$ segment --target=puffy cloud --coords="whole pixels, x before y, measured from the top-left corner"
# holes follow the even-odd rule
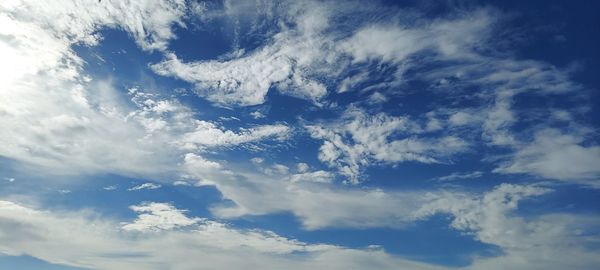
[[[154,177],[158,174],[171,173],[177,170],[177,164],[185,153],[189,152],[188,146],[194,149],[255,142],[277,132],[280,138],[287,132],[284,125],[258,126],[237,133],[219,128],[213,123],[195,120],[193,111],[171,98],[162,98],[158,95],[147,93],[137,88],[129,88],[129,98],[123,98],[122,91],[114,88],[110,80],[94,80],[83,69],[83,60],[70,48],[75,44],[95,45],[101,38],[97,31],[106,27],[122,29],[129,32],[141,47],[148,50],[166,48],[167,41],[174,37],[171,28],[174,24],[181,24],[180,18],[185,11],[185,1],[127,1],[123,2],[107,1],[88,3],[80,1],[59,1],[42,5],[34,1],[11,1],[0,3],[0,19],[5,26],[0,33],[7,38],[0,39],[0,53],[6,60],[0,66],[3,75],[0,79],[0,124],[4,127],[0,132],[0,155],[57,174],[103,173],[107,172],[126,175]],[[200,135],[210,133],[213,137],[205,138]]]
[[[504,254],[487,259],[477,259],[467,269],[559,269],[567,267],[573,267],[583,269],[590,269],[600,261],[594,254],[598,249],[589,245],[598,241],[600,236],[595,228],[600,220],[598,216],[587,216],[575,214],[546,214],[530,217],[522,217],[516,213],[519,201],[534,196],[538,196],[551,191],[545,188],[533,186],[503,184],[479,198],[443,198],[429,206],[433,211],[448,212],[454,216],[451,226],[456,229],[473,233],[474,237],[479,241],[500,247]],[[428,206],[421,209],[427,211]]]
[[[449,175],[444,176],[435,178],[436,180],[441,181],[450,181],[467,179],[480,178],[483,174],[483,172],[479,171],[473,171],[475,172],[460,173],[456,172]]]
[[[303,173],[308,171],[310,167],[309,166],[308,164],[304,163],[297,163],[296,165],[296,169],[298,173]]]
[[[188,217],[185,211],[166,203],[149,202],[130,207],[140,215],[132,222],[120,223],[89,211],[40,211],[8,201],[0,201],[0,248],[4,254],[14,255],[25,254],[51,262],[95,269],[161,269],[165,264],[174,269],[212,269],[216,268],[239,269],[260,269],[269,268],[304,269],[308,267],[336,269],[365,269],[375,265],[382,269],[457,269],[430,265],[387,254],[381,249],[355,249],[323,244],[311,244],[283,237],[269,231],[235,229],[225,224],[198,217]],[[347,197],[330,191],[315,191],[302,197],[302,204],[314,203],[323,215],[341,214],[345,211],[324,211],[333,207],[329,203],[342,201],[346,205],[337,205],[355,213],[365,213],[362,223],[391,221],[385,219],[373,220],[371,212],[390,214],[381,211],[395,211],[397,220],[409,215],[415,220],[425,219],[443,212],[451,215],[451,228],[469,233],[478,241],[499,247],[503,252],[497,256],[474,258],[472,264],[458,269],[537,269],[562,269],[571,266],[581,269],[594,269],[599,262],[596,255],[599,236],[596,229],[600,221],[599,216],[584,216],[576,214],[545,214],[526,217],[516,211],[521,200],[551,192],[543,187],[503,184],[481,195],[442,192],[428,195],[414,194],[418,198],[428,197],[423,203],[410,206],[404,204],[409,201],[416,202],[415,197],[405,202],[396,194],[373,191],[358,200],[352,199],[361,193],[350,192]],[[406,207],[402,214],[396,209]],[[322,198],[316,202],[308,199]]]
[[[243,3],[227,2],[222,11],[207,11],[204,5],[200,17],[208,13],[234,21],[236,26],[256,8],[261,19],[274,20],[275,33],[270,28],[268,42],[250,52],[241,51],[218,60],[183,62],[174,54],[170,54],[162,62],[152,65],[152,69],[160,75],[176,77],[194,84],[199,95],[219,104],[248,106],[264,103],[268,91],[273,87],[283,93],[313,101],[318,105],[327,92],[327,88],[323,81],[338,81],[335,76],[342,75],[358,63],[375,60],[400,64],[419,52],[434,51],[445,59],[470,57],[472,51],[489,31],[495,17],[486,10],[475,12],[469,16],[440,20],[433,23],[414,23],[381,25],[368,20],[352,23],[347,27],[337,29],[334,22],[349,15],[362,14],[364,19],[383,12],[383,7],[375,5],[368,8],[357,2],[347,2],[343,8],[333,2],[285,2],[275,5],[260,3]],[[368,73],[363,72],[343,79],[337,88],[339,93],[348,91],[369,77]],[[250,21],[251,27],[245,31],[251,33],[262,27]],[[349,30],[355,32],[349,36],[340,30]],[[287,26],[281,26],[285,21]]]
[[[583,134],[564,133],[556,129],[548,129],[541,130],[536,133],[532,142],[520,146],[507,162],[493,171],[503,173],[525,173],[545,178],[586,183],[594,185],[599,185],[595,182],[600,179],[600,146],[585,144],[584,142],[585,138]]]
[[[259,126],[247,129],[243,129],[238,133],[228,130],[222,130],[213,123],[205,121],[197,121],[195,130],[185,133],[179,142],[187,148],[192,147],[198,149],[209,147],[224,146],[230,146],[253,142],[270,138],[281,140],[285,139],[289,134],[291,129],[287,126],[282,124],[268,125]]]
[[[27,26],[26,32],[12,36],[18,40],[26,40],[39,38],[31,35],[33,31],[43,30],[64,43],[84,42],[88,44],[95,44],[102,38],[95,32],[103,27],[118,28],[127,31],[142,48],[150,50],[155,49],[166,49],[169,40],[175,37],[171,26],[176,25],[184,26],[181,18],[186,12],[185,1],[179,0],[150,1],[142,0],[132,0],[116,2],[108,1],[93,3],[77,0],[65,0],[55,1],[51,4],[43,5],[34,1],[12,0],[2,4],[2,11],[20,22],[17,23],[13,21],[11,25]]]
[[[167,41],[174,36],[171,30],[172,25],[178,23],[184,11],[183,1],[137,1],[89,3],[82,1],[56,1],[46,5],[35,1],[8,1],[0,4],[0,19],[5,26],[0,31],[0,35],[7,37],[0,40],[0,53],[5,60],[0,65],[2,75],[0,81],[0,124],[4,127],[0,133],[0,155],[38,166],[52,168],[52,173],[65,174],[76,172],[89,172],[108,171],[129,174],[148,173],[167,169],[168,152],[161,158],[154,154],[160,151],[154,145],[158,138],[147,135],[144,124],[158,124],[147,119],[129,120],[127,113],[134,110],[118,99],[109,82],[93,81],[82,71],[83,60],[74,53],[70,46],[77,43],[92,45],[97,43],[101,37],[95,32],[104,27],[120,28],[131,34],[139,45],[148,50],[165,48]]]
[[[172,205],[165,203],[148,202],[129,207],[134,211],[139,214],[138,218],[133,222],[124,224],[121,228],[127,231],[139,231],[143,232],[154,231],[169,230],[181,227],[188,226],[198,223],[201,220],[197,218],[189,218],[184,215],[185,211],[177,209]]]
[[[406,161],[416,161],[426,163],[444,162],[444,159],[457,153],[464,152],[467,148],[467,143],[458,137],[449,135],[442,137],[427,136],[427,128],[422,126],[406,117],[395,117],[381,113],[374,115],[369,115],[361,109],[351,108],[343,114],[342,119],[323,125],[306,125],[312,137],[326,140],[320,149],[319,159],[330,166],[338,169],[341,174],[347,176],[350,183],[358,183],[361,172],[361,167],[370,165],[371,161],[393,164]]]
[[[286,211],[298,216],[305,229],[317,229],[329,227],[401,227],[417,218],[409,213],[418,206],[430,202],[431,196],[425,196],[426,191],[404,192],[387,192],[377,189],[340,189],[333,184],[334,174],[324,171],[310,171],[295,174],[271,173],[264,169],[272,166],[259,162],[261,173],[248,172],[230,165],[226,170],[222,166],[207,168],[200,156],[191,155],[186,158],[184,167],[187,171],[186,179],[199,181],[198,185],[214,185],[225,198],[234,203],[218,204],[211,208],[212,213],[223,218],[235,218],[247,215],[261,215]]]

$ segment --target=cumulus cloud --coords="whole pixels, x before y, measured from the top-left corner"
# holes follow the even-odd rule
[[[190,151],[186,146],[194,149],[254,142],[277,133],[281,139],[287,128],[283,125],[255,126],[238,134],[218,127],[213,123],[196,120],[193,111],[176,100],[145,92],[137,87],[129,88],[128,97],[122,95],[122,89],[115,89],[111,81],[94,79],[83,70],[83,60],[71,49],[74,44],[94,45],[102,39],[97,30],[105,28],[117,28],[127,31],[142,48],[149,50],[166,48],[168,40],[174,38],[171,28],[176,24],[181,24],[180,18],[185,11],[184,1],[128,1],[122,2],[106,1],[90,3],[75,1],[60,1],[42,5],[34,1],[11,1],[0,4],[3,28],[0,33],[4,38],[0,40],[0,52],[6,60],[0,64],[3,75],[0,79],[0,124],[4,127],[0,132],[0,155],[13,159],[54,174],[88,174],[108,172],[126,175],[155,177],[156,175],[175,171],[181,156]],[[200,136],[209,132],[213,137],[208,138]]]
[[[206,147],[227,146],[237,145],[271,138],[279,140],[286,139],[291,130],[288,126],[281,124],[257,126],[257,127],[246,129],[241,129],[239,133],[236,133],[230,130],[224,130],[218,127],[213,123],[205,121],[197,121],[196,128],[192,131],[185,133],[179,142],[187,148],[201,149]]]
[[[460,138],[450,135],[442,137],[427,136],[427,128],[407,117],[396,117],[381,113],[374,115],[369,115],[365,111],[355,108],[350,108],[345,112],[340,120],[320,125],[307,125],[306,128],[310,131],[313,138],[325,140],[320,149],[319,159],[333,168],[337,168],[340,173],[348,177],[350,183],[360,183],[361,167],[370,165],[371,162],[393,164],[408,161],[415,161],[425,163],[441,163],[454,154],[463,152],[468,149],[467,143]]]
[[[164,203],[148,202],[132,206],[129,208],[139,214],[138,218],[131,223],[127,223],[122,226],[122,230],[131,231],[150,232],[155,231],[169,230],[181,227],[188,226],[198,223],[201,220],[197,218],[189,218],[185,215],[185,211],[177,209],[170,204]]]
[[[148,50],[165,48],[167,41],[174,37],[170,27],[179,23],[184,11],[183,1],[138,1],[87,3],[80,1],[57,1],[44,5],[34,1],[7,1],[0,5],[2,24],[7,26],[1,29],[0,53],[6,57],[1,66],[3,76],[0,81],[0,123],[4,127],[0,133],[0,155],[38,166],[54,169],[50,172],[61,174],[83,171],[87,172],[108,171],[130,174],[167,170],[163,164],[168,164],[167,160],[153,155],[159,150],[152,144],[157,141],[152,137],[141,140],[146,134],[143,123],[127,120],[127,113],[132,110],[118,101],[109,82],[93,81],[82,71],[83,60],[74,53],[70,46],[80,43],[94,46],[101,38],[97,31],[105,27],[122,29],[129,32],[141,47]],[[153,165],[152,159],[160,161]]]

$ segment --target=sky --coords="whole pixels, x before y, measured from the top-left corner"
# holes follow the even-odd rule
[[[600,52],[599,3],[595,1],[342,1],[58,0],[54,1],[3,0],[0,5],[0,269],[174,269],[397,269],[482,270],[507,269],[597,269],[600,264]]]

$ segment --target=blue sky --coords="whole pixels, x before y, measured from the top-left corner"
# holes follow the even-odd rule
[[[77,0],[41,1],[11,0],[0,3],[0,204],[0,269],[535,269],[597,269],[600,244],[600,170],[599,109],[600,32],[596,2],[532,1],[313,1]]]

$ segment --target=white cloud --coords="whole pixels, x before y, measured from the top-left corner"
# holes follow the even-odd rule
[[[425,23],[418,20],[413,25],[379,24],[371,24],[358,30],[351,38],[342,42],[340,46],[342,50],[350,54],[355,62],[363,62],[373,60],[398,63],[406,60],[413,54],[427,50],[433,50],[443,58],[468,58],[472,54],[472,50],[485,40],[486,35],[490,32],[492,24],[496,18],[486,9],[473,12],[467,15],[452,19],[440,20]]]
[[[286,139],[291,130],[288,126],[281,124],[257,126],[257,127],[247,129],[243,129],[238,133],[228,130],[224,130],[218,127],[214,123],[203,121],[197,121],[195,130],[185,133],[180,141],[180,144],[184,145],[185,148],[202,149],[207,147],[228,146],[236,145],[253,142],[270,138],[281,140]]]
[[[117,188],[117,186],[115,185],[112,185],[104,187],[103,186],[103,190],[110,191],[116,190]]]
[[[325,78],[334,78],[353,64],[375,59],[399,64],[418,52],[433,50],[443,57],[448,58],[469,57],[473,48],[479,44],[481,39],[489,30],[489,26],[494,20],[493,15],[485,9],[463,17],[436,21],[432,23],[409,23],[405,25],[383,25],[367,21],[357,22],[352,26],[366,25],[348,37],[346,33],[334,28],[331,22],[349,15],[360,13],[368,15],[376,10],[380,12],[382,7],[375,5],[368,8],[357,2],[351,2],[341,7],[333,2],[285,2],[276,6],[260,3],[229,3],[219,15],[239,25],[240,17],[251,16],[253,7],[261,11],[272,10],[269,14],[261,14],[261,19],[276,17],[281,24],[274,34],[270,29],[269,41],[253,51],[220,60],[198,61],[186,63],[179,60],[175,54],[171,54],[162,62],[152,65],[152,69],[160,75],[175,77],[195,84],[197,93],[213,102],[226,105],[255,105],[264,103],[268,91],[273,87],[283,93],[313,101],[318,105],[327,92],[326,86],[321,81]],[[342,80],[337,91],[346,92],[367,79],[368,73],[360,73]],[[218,12],[203,10],[202,14]],[[280,22],[290,22],[284,28]]]
[[[65,0],[42,4],[36,1],[5,1],[0,4],[0,23],[5,26],[0,31],[0,35],[6,37],[0,40],[0,55],[5,60],[0,65],[0,124],[4,127],[0,132],[0,155],[40,167],[51,168],[48,172],[63,174],[86,172],[115,172],[125,174],[140,174],[168,170],[170,154],[161,151],[154,145],[157,137],[147,136],[144,126],[145,119],[129,120],[127,114],[135,109],[125,102],[118,100],[110,82],[94,81],[82,72],[83,60],[79,58],[70,47],[75,44],[94,45],[101,39],[97,31],[105,27],[123,29],[129,32],[140,46],[148,50],[165,48],[167,41],[173,37],[171,26],[177,23],[184,10],[183,1],[127,1],[121,2],[107,1],[91,3]],[[159,158],[158,152],[164,154]]]
[[[564,133],[556,129],[548,129],[541,130],[536,133],[532,142],[518,147],[516,151],[509,161],[494,170],[495,172],[504,173],[525,173],[551,179],[588,183],[593,185],[597,185],[596,181],[600,179],[600,146],[584,144],[585,137],[582,134]]]
[[[448,121],[451,125],[456,126],[462,126],[480,122],[479,116],[475,115],[471,112],[470,112],[459,111],[454,113],[449,117]]]
[[[381,113],[374,115],[369,115],[360,109],[350,108],[343,115],[341,119],[335,122],[321,125],[307,125],[306,128],[310,131],[313,138],[326,140],[320,149],[319,159],[332,167],[337,168],[341,174],[347,176],[350,183],[358,183],[361,172],[361,167],[370,165],[371,161],[392,164],[408,161],[416,161],[424,163],[430,163],[445,162],[444,159],[454,154],[464,152],[467,148],[467,143],[455,136],[436,137],[426,136],[427,128],[422,126],[406,117],[395,117]]]
[[[176,180],[178,181],[174,181],[173,184],[175,186],[188,186],[192,185],[188,182],[180,180]]]
[[[255,112],[251,112],[250,115],[255,119],[261,119],[266,117],[262,112],[258,111],[253,111]]]
[[[305,171],[300,173],[294,174],[289,176],[290,181],[293,182],[306,181],[310,182],[325,183],[331,183],[335,177],[333,173],[325,171],[320,170],[318,171],[311,172]]]
[[[544,214],[539,216],[525,217],[516,214],[519,201],[529,197],[542,195],[551,191],[542,187],[502,184],[480,198],[463,198],[457,197],[452,199],[444,198],[430,206],[438,211],[451,213],[454,217],[451,226],[456,229],[473,233],[474,237],[479,241],[500,247],[504,254],[487,259],[477,259],[466,269],[562,269],[572,267],[582,269],[590,269],[600,261],[594,254],[598,249],[589,245],[597,242],[600,238],[595,228],[600,220],[598,216],[593,217],[574,214]]]
[[[176,171],[182,156],[189,151],[186,146],[194,149],[254,142],[269,137],[283,138],[287,127],[280,125],[257,126],[237,133],[220,128],[212,123],[194,119],[194,112],[171,98],[162,98],[157,94],[146,93],[138,88],[129,88],[129,98],[124,98],[120,91],[114,88],[110,80],[96,80],[83,71],[83,60],[75,54],[71,46],[83,42],[89,47],[102,40],[97,31],[105,27],[119,28],[129,31],[139,45],[148,50],[165,48],[169,39],[174,37],[170,29],[173,24],[178,24],[185,10],[184,1],[127,1],[123,2],[107,1],[88,3],[64,0],[42,5],[35,1],[13,1],[0,3],[0,20],[3,27],[0,32],[7,39],[0,39],[0,55],[6,59],[0,65],[0,123],[4,128],[0,130],[0,155],[23,163],[52,174],[73,174],[116,173],[121,175],[151,177]],[[214,137],[204,138],[196,136],[199,131],[209,132]]]
[[[479,171],[475,171],[471,172],[463,173],[456,172],[449,175],[444,176],[435,178],[436,180],[441,181],[451,181],[467,179],[480,178],[483,174],[483,172]]]
[[[296,171],[299,173],[303,173],[307,172],[310,168],[308,164],[304,163],[297,163],[296,167]]]
[[[130,207],[140,215],[132,222],[120,223],[90,211],[40,211],[7,201],[0,201],[0,249],[4,254],[13,255],[26,254],[49,262],[96,269],[162,269],[166,264],[173,269],[266,269],[280,268],[291,269],[367,269],[376,266],[380,269],[454,269],[420,263],[388,254],[377,248],[356,249],[320,244],[311,244],[283,237],[269,231],[236,229],[222,223],[196,217],[188,217],[185,211],[177,209],[170,204],[150,202]],[[412,194],[416,197],[405,201],[397,194],[374,191],[363,193],[368,196],[353,200],[363,192],[342,193],[319,189],[310,194],[300,191],[302,203],[316,205],[324,217],[333,214],[343,217],[344,211],[330,211],[332,202],[343,202],[337,206],[352,212],[365,214],[364,220],[354,226],[368,225],[372,222],[398,222],[392,219],[372,219],[372,212],[390,217],[389,210],[397,213],[394,219],[401,219],[410,216],[412,221],[428,218],[441,212],[452,216],[451,228],[468,233],[479,241],[499,247],[503,253],[490,257],[474,257],[472,264],[458,269],[564,269],[570,266],[579,269],[594,269],[600,261],[596,255],[599,236],[596,229],[600,222],[600,217],[574,214],[546,214],[526,217],[516,211],[521,200],[545,194],[551,190],[539,187],[504,184],[480,196],[461,193]],[[426,198],[417,204],[406,205],[407,202],[417,202],[419,198]]]
[[[146,189],[152,190],[153,189],[158,189],[162,187],[161,185],[152,183],[143,183],[143,184],[136,186],[133,187],[128,189],[128,191],[134,191]]]
[[[124,226],[145,222],[130,230],[122,230],[117,222],[88,211],[77,212],[39,211],[7,201],[0,201],[0,249],[3,254],[12,255],[26,254],[53,263],[95,269],[163,269],[167,267],[171,269],[321,269],[365,269],[377,264],[382,269],[396,269],[402,267],[413,269],[439,269],[437,267],[392,256],[379,249],[354,249],[322,244],[310,244],[280,236],[270,231],[234,229],[224,224],[204,219],[186,217],[184,213],[168,204],[158,203],[149,203],[131,208],[141,213],[136,221]]]
[[[165,230],[169,230],[181,227],[189,226],[197,223],[202,220],[198,218],[189,218],[184,215],[185,211],[183,210],[176,209],[173,205],[165,203],[147,202],[139,205],[129,206],[132,210],[139,214],[138,218],[133,222],[124,224],[121,228],[127,231],[154,232]]]
[[[385,103],[388,99],[386,96],[378,92],[374,92],[370,97],[369,95],[368,102],[370,104],[378,104]]]
[[[127,31],[142,48],[150,50],[155,49],[165,49],[169,40],[175,37],[171,27],[176,24],[184,26],[181,19],[185,12],[185,2],[181,0],[149,1],[144,0],[108,1],[93,3],[76,0],[67,0],[53,1],[52,4],[42,5],[36,1],[25,1],[16,0],[3,3],[1,7],[4,12],[19,21],[27,23],[29,31],[42,29],[54,35],[63,42],[84,42],[88,44],[95,44],[101,37],[95,32],[103,27],[118,28]],[[30,36],[26,39],[37,38],[34,36]],[[10,25],[20,25],[14,22]],[[24,32],[20,34],[29,34],[29,32]]]

